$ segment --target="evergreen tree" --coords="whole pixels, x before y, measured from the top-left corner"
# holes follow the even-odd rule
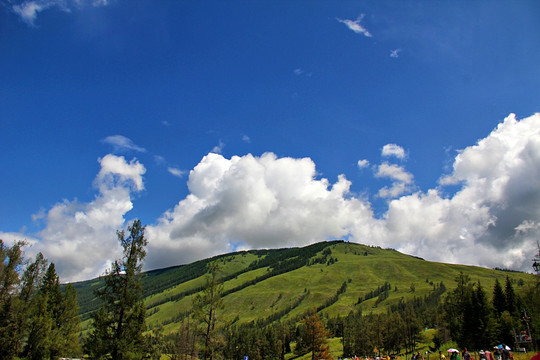
[[[20,285],[19,269],[23,261],[23,254],[22,249],[25,244],[24,242],[17,242],[10,247],[5,245],[1,239],[0,242],[0,280],[0,359],[11,360],[18,354],[21,344],[21,317],[22,305],[18,296],[17,292]]]
[[[14,335],[20,338],[20,343],[18,347],[22,347],[22,339],[27,338],[26,344],[23,350],[23,356],[33,359],[48,358],[49,356],[47,343],[51,340],[47,337],[50,331],[51,317],[47,314],[46,303],[46,299],[43,299],[39,291],[42,285],[46,268],[48,263],[42,254],[38,253],[34,262],[29,265],[24,272],[22,278],[22,287],[19,295],[21,307],[19,309],[19,333]]]
[[[63,341],[58,335],[58,329],[63,328],[70,348],[77,349],[78,343],[77,337],[79,323],[76,293],[71,287],[70,301],[66,303],[60,290],[59,279],[53,264],[48,265],[48,262],[41,253],[37,253],[36,259],[23,270],[24,261],[22,250],[25,242],[17,242],[11,247],[6,247],[0,239],[0,359],[12,359],[17,355],[29,360],[57,359],[61,353],[66,354],[65,349],[57,346]],[[61,313],[75,311],[69,323]],[[80,351],[75,351],[69,355],[80,355]]]
[[[48,347],[44,352],[49,354],[50,359],[56,359],[61,356],[68,356],[73,357],[81,354],[80,345],[78,339],[78,334],[80,327],[80,321],[78,315],[78,308],[76,291],[71,284],[67,285],[64,294],[60,288],[60,279],[56,272],[54,263],[51,263],[48,268],[44,276],[43,283],[36,298],[43,304],[42,314],[49,319],[49,323],[44,325],[48,328],[46,341],[43,345]]]
[[[60,355],[75,358],[80,356],[82,352],[81,345],[79,339],[80,326],[79,309],[77,298],[77,293],[74,287],[70,284],[67,284],[64,290],[63,298],[61,300],[61,305],[56,316],[56,323],[57,335],[56,340],[51,349],[51,356]]]
[[[472,330],[468,320],[471,315],[472,310],[471,306],[473,290],[473,285],[470,281],[470,276],[460,273],[455,280],[457,285],[455,289],[446,296],[443,306],[444,314],[444,318],[448,326],[451,338],[455,340],[459,347],[467,347]]]
[[[194,317],[202,326],[202,330],[201,337],[203,342],[202,347],[203,360],[213,359],[214,353],[218,347],[219,343],[216,333],[216,325],[218,318],[218,313],[223,307],[222,292],[223,294],[223,283],[219,277],[219,273],[221,269],[217,262],[212,262],[207,265],[208,272],[206,279],[206,283],[203,291],[197,294],[194,299],[193,304]]]
[[[409,352],[415,352],[416,346],[420,339],[420,333],[422,329],[422,326],[418,319],[417,315],[411,303],[408,303],[402,315],[404,327],[403,326],[404,336],[404,345],[405,349]]]
[[[363,316],[361,310],[350,314],[345,318],[343,332],[343,347],[344,357],[351,357],[356,355],[361,356],[368,356],[372,354],[374,346],[372,332],[372,316]]]
[[[516,297],[511,280],[508,275],[507,277],[506,275],[505,289],[504,293],[506,309],[511,315],[515,316],[519,316]]]
[[[145,328],[145,309],[142,297],[142,287],[139,276],[146,253],[145,248],[147,241],[144,235],[145,228],[141,224],[140,220],[135,220],[132,225],[128,227],[129,234],[126,238],[124,231],[117,231],[118,239],[123,248],[123,258],[114,262],[111,268],[104,278],[105,285],[96,291],[96,295],[102,300],[103,304],[99,311],[94,314],[91,332],[87,339],[85,346],[88,353],[95,359],[129,360],[142,358],[144,354],[144,345],[143,332]]]
[[[502,312],[506,310],[506,298],[501,285],[498,279],[496,279],[494,285],[492,302],[494,311],[497,317],[501,316]]]
[[[384,325],[383,332],[383,342],[382,344],[387,353],[400,353],[401,346],[404,342],[404,336],[403,331],[404,325],[402,317],[399,313],[390,313],[386,318],[383,324]]]
[[[466,320],[469,324],[470,333],[468,334],[470,340],[469,349],[479,350],[485,348],[486,345],[490,344],[489,324],[490,322],[490,309],[488,303],[486,294],[480,283],[478,283],[472,295],[470,317]]]

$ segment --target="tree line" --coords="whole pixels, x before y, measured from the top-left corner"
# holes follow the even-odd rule
[[[10,360],[15,358],[36,359],[56,359],[60,356],[76,356],[81,354],[81,348],[78,337],[79,329],[79,322],[76,291],[69,284],[62,293],[60,286],[60,281],[53,262],[49,264],[42,254],[38,253],[34,260],[24,259],[24,248],[27,244],[22,241],[16,242],[10,247],[0,240],[0,359]]]
[[[356,310],[330,318],[322,311],[338,300],[339,296],[347,291],[347,281],[321,306],[282,322],[283,317],[299,306],[309,293],[308,288],[295,302],[275,316],[243,324],[223,321],[225,291],[222,284],[231,276],[222,276],[219,261],[205,262],[205,283],[194,296],[191,308],[184,311],[175,331],[164,333],[162,325],[147,327],[141,271],[146,253],[145,227],[136,219],[125,231],[117,231],[117,237],[123,249],[123,257],[115,261],[101,279],[102,285],[95,292],[101,307],[91,315],[90,331],[81,337],[76,293],[71,284],[62,289],[53,263],[49,264],[41,253],[31,260],[24,260],[24,241],[7,246],[0,240],[0,359],[18,359],[39,360],[86,356],[96,360],[160,360],[164,355],[171,360],[190,359],[232,359],[247,356],[251,359],[282,359],[291,352],[298,356],[310,353],[312,359],[330,359],[328,338],[340,338],[343,346],[343,356],[374,356],[376,351],[386,354],[415,353],[425,327],[437,329],[429,349],[436,352],[445,342],[454,341],[459,347],[479,350],[498,343],[514,344],[514,329],[522,329],[524,320],[536,334],[540,328],[540,284],[517,296],[511,279],[507,277],[504,286],[496,279],[491,297],[479,282],[472,282],[469,276],[461,273],[455,278],[456,286],[450,293],[443,283],[433,284],[429,294],[400,300],[389,306],[386,313],[372,314],[373,307],[362,309],[363,301],[377,297],[377,302],[385,301],[392,286],[388,282],[359,298]],[[268,274],[280,273],[296,266],[282,251],[277,253]],[[331,250],[324,244],[311,247],[310,255],[324,250],[323,257],[331,259]],[[309,257],[296,249],[290,249],[300,263],[310,266]],[[265,266],[267,261],[262,258],[254,266]]]

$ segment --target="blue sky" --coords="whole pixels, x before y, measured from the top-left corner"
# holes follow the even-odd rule
[[[147,225],[148,246],[147,268],[166,267],[237,249],[295,246],[336,238],[397,249],[429,260],[529,270],[540,229],[540,183],[540,47],[540,4],[534,1],[252,1],[0,0],[0,166],[0,238],[7,242],[27,239],[29,256],[40,250],[55,264],[63,280],[80,280],[101,274],[120,253],[114,232],[138,217]]]

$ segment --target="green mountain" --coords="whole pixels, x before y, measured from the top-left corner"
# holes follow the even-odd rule
[[[469,275],[472,281],[481,283],[490,295],[496,278],[503,284],[507,275],[514,282],[516,290],[535,281],[534,276],[530,274],[489,269],[480,267],[448,264],[427,261],[392,250],[341,241],[327,241],[300,248],[243,251],[218,256],[189,264],[145,272],[143,281],[147,311],[147,323],[151,328],[163,324],[165,333],[177,330],[177,324],[190,313],[193,296],[202,289],[207,264],[211,261],[219,261],[222,268],[225,308],[220,318],[222,323],[237,324],[258,321],[264,325],[277,320],[297,319],[312,308],[329,316],[346,315],[352,310],[361,308],[364,314],[386,312],[388,307],[401,301],[427,295],[442,283],[450,290],[455,287],[455,279],[460,272]],[[92,292],[102,284],[99,278],[73,284],[78,293],[80,312],[83,320],[88,320],[91,313],[100,307]]]

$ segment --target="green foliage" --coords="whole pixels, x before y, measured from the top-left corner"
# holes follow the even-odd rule
[[[49,264],[40,252],[33,261],[23,268],[24,261],[22,253],[23,242],[17,242],[11,247],[6,247],[0,239],[0,256],[2,261],[0,265],[0,298],[0,358],[9,360],[18,357],[23,357],[29,360],[56,359],[62,356],[70,356],[75,357],[81,355],[80,346],[78,340],[79,320],[78,315],[77,296],[73,288],[68,286],[65,293],[60,290],[59,279],[53,263]]]
[[[118,239],[123,248],[123,258],[114,262],[111,269],[104,279],[104,287],[96,290],[96,295],[101,299],[103,304],[99,311],[94,314],[92,326],[93,328],[86,340],[85,349],[94,359],[103,359],[122,360],[141,359],[145,350],[143,335],[145,328],[145,309],[142,294],[142,287],[138,276],[142,267],[142,262],[146,254],[145,248],[147,242],[144,236],[144,228],[138,219],[128,228],[129,234],[126,238],[124,231],[117,232]]]
[[[248,339],[265,351],[265,358],[280,358],[289,338],[275,329],[280,326],[296,328],[298,322],[314,309],[334,336],[343,336],[343,349],[354,349],[355,355],[370,354],[374,347],[387,352],[409,351],[422,345],[421,330],[427,327],[438,329],[430,347],[450,341],[450,324],[445,315],[445,295],[457,293],[464,295],[463,288],[470,289],[469,306],[474,296],[481,298],[484,294],[488,304],[487,309],[491,308],[491,291],[486,295],[483,287],[478,288],[479,282],[489,290],[498,281],[502,282],[508,275],[512,284],[525,283],[515,291],[516,304],[520,304],[523,294],[535,280],[532,275],[516,272],[511,273],[476,267],[435,263],[402,254],[397,251],[339,241],[319,243],[303,248],[246,251],[223,255],[191,264],[152,271],[142,278],[149,328],[162,331],[165,342],[163,354],[184,354],[177,357],[203,356],[204,345],[200,346],[205,340],[199,323],[191,316],[194,299],[201,296],[206,286],[208,263],[215,262],[220,266],[219,279],[222,284],[221,300],[225,310],[219,312],[219,318],[214,328],[214,338],[220,345],[220,350],[214,352],[215,357],[236,358],[249,355],[252,360],[262,356],[261,350],[243,344]],[[499,327],[489,309],[487,337],[495,340]],[[364,309],[363,320],[351,320],[346,314],[362,313]],[[87,287],[96,288],[101,286],[98,280],[87,281]],[[478,331],[486,325],[483,321],[466,331]],[[461,280],[461,286],[453,279],[468,276],[468,281]],[[173,345],[173,338],[185,345]],[[160,292],[146,289],[147,284]],[[182,281],[174,281],[175,276],[181,277]],[[413,283],[415,292],[409,291]],[[475,313],[482,313],[479,308]]]
[[[217,262],[212,262],[207,265],[208,273],[206,277],[206,283],[202,292],[198,293],[195,297],[193,303],[193,311],[194,317],[201,325],[202,351],[203,359],[213,359],[214,354],[219,345],[219,339],[216,333],[216,324],[218,320],[218,313],[223,307],[222,292],[223,294],[223,284],[219,277],[220,267]]]

